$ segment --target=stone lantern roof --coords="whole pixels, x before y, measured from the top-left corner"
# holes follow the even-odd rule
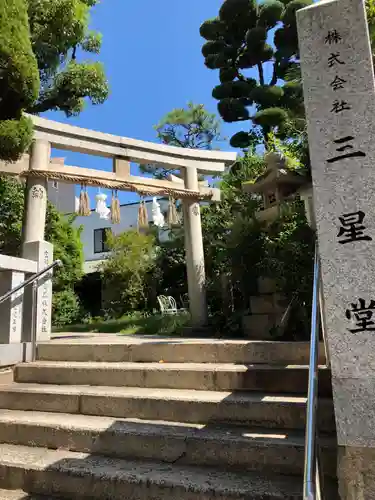
[[[257,193],[262,194],[278,186],[288,186],[295,191],[299,187],[306,182],[305,177],[295,171],[288,169],[286,159],[281,154],[272,152],[265,155],[265,160],[267,164],[267,169],[262,175],[257,178],[255,182],[243,182],[243,189],[245,193]]]
[[[288,168],[286,160],[280,153],[270,152],[265,155],[265,159],[267,166],[266,171],[253,182],[245,182],[242,184],[244,193],[262,194],[263,200],[263,210],[259,211],[257,217],[261,220],[269,222],[277,218],[280,214],[280,204],[285,200],[291,197],[302,185],[306,184],[306,178],[297,172]]]

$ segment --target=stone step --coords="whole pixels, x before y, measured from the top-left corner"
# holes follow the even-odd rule
[[[32,494],[30,495],[24,491],[20,490],[10,490],[0,489],[0,500],[47,500],[51,498],[51,496],[47,497],[44,495],[36,495]],[[58,497],[54,497],[55,500]]]
[[[308,381],[308,367],[297,365],[276,366],[268,365],[256,365],[196,363],[116,363],[82,362],[62,362],[38,361],[33,363],[25,363],[16,366],[14,376],[16,382],[25,383],[108,386],[189,389],[218,391],[239,390],[248,390],[265,392],[306,394]],[[330,371],[322,367],[319,373],[319,390],[321,395],[328,396],[332,394],[330,375]]]
[[[0,487],[11,489],[22,489],[32,493],[48,495],[48,499],[56,495],[71,499],[132,500],[148,500],[153,499],[174,500],[231,500],[302,500],[302,480],[298,477],[261,475],[257,472],[231,473],[190,466],[150,462],[141,462],[109,458],[97,455],[59,450],[52,450],[2,444],[0,448]],[[336,499],[335,493],[326,498]]]
[[[113,337],[119,341],[99,343],[97,339],[84,339],[68,344],[57,341],[39,344],[37,354],[39,360],[52,361],[86,361],[109,362],[157,362],[162,361],[172,363],[192,362],[197,363],[233,363],[254,364],[258,363],[275,364],[309,364],[309,342],[279,342],[215,340],[173,339],[134,339],[128,343],[122,338]],[[320,353],[320,364],[325,364],[324,348],[321,344]]]
[[[126,419],[55,413],[0,410],[0,442],[4,443],[92,453],[120,458],[151,460],[182,465],[198,465],[216,467],[226,470],[260,471],[280,474],[301,475],[303,471],[304,455],[304,432],[274,430],[224,425],[176,423],[165,421],[144,421],[137,419]],[[334,440],[326,439],[321,441],[324,473],[332,477],[336,476],[336,446]]]
[[[206,424],[216,422],[282,429],[305,429],[306,397],[291,395],[252,393],[162,389],[112,387],[62,386],[31,384],[13,384],[8,386],[0,386],[0,408],[17,410],[54,412],[128,418],[139,418],[149,420],[160,420]],[[332,400],[322,398],[319,403],[318,422],[320,430],[330,432],[335,430],[335,425]]]

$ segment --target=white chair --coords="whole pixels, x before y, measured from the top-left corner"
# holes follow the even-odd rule
[[[189,297],[188,293],[184,293],[186,294],[180,295],[180,300],[182,305],[182,309],[184,310],[188,310],[189,308]]]
[[[160,307],[161,313],[166,315],[177,314],[178,311],[176,302],[174,298],[170,296],[166,296],[162,295],[157,297],[158,302]]]

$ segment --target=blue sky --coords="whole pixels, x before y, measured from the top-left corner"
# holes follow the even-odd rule
[[[216,112],[216,102],[211,95],[212,89],[218,82],[218,72],[205,68],[201,52],[202,40],[199,34],[199,27],[204,20],[216,16],[223,0],[192,0],[185,2],[178,0],[162,0],[158,2],[151,0],[103,0],[100,4],[92,9],[91,27],[103,33],[103,45],[99,59],[104,63],[111,90],[110,96],[106,103],[100,106],[88,105],[84,112],[78,117],[68,119],[61,113],[47,113],[49,118],[101,131],[144,140],[157,141],[153,127],[165,113],[176,107],[183,107],[190,100],[196,103],[203,103],[210,112]],[[109,160],[91,156],[55,151],[54,156],[65,156],[67,164],[93,168],[109,168]],[[223,129],[224,135],[229,136],[239,129],[239,125],[224,124]],[[138,197],[131,193],[121,193],[121,202],[136,201]],[[223,142],[222,149],[229,149],[229,145]]]

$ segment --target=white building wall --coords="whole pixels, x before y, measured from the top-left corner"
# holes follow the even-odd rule
[[[48,200],[55,206],[57,210],[65,214],[73,213],[75,209],[75,185],[58,181],[48,181],[47,191],[48,193]]]
[[[92,272],[96,271],[98,263],[105,258],[108,254],[107,252],[96,253],[94,247],[94,231],[97,229],[109,229],[115,234],[119,234],[123,232],[137,227],[139,204],[138,203],[125,204],[120,206],[120,211],[121,219],[119,224],[112,224],[110,220],[100,219],[99,215],[93,209],[90,216],[77,216],[74,222],[75,227],[82,226],[81,239],[83,246],[85,264],[84,269],[85,272]],[[161,211],[167,213],[169,200],[163,198],[158,200],[161,207]],[[147,200],[146,204],[149,222],[152,222],[152,200]],[[168,239],[168,230],[161,230],[158,236],[162,239]]]

